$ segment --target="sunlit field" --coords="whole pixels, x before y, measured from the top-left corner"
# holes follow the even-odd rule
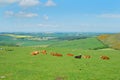
[[[74,0],[17,0],[0,0],[0,80],[120,80],[120,0]]]
[[[3,50],[0,50],[0,80],[120,80],[119,73],[120,75],[120,62],[119,64],[120,51],[116,50],[109,49],[99,50],[86,50],[78,49],[60,48],[56,48],[48,47],[50,48],[32,47],[3,47],[2,46]],[[80,54],[85,55],[89,55],[92,57],[89,59],[83,59],[85,58],[77,59],[73,57],[75,56],[68,56],[65,54],[70,53],[71,53],[75,55],[79,55]],[[31,55],[31,52],[36,51],[43,51],[41,50],[46,50],[47,52],[47,54],[45,55],[41,53],[37,55]],[[50,55],[51,52],[57,52],[62,54],[64,56],[59,57]],[[108,60],[103,60],[99,57],[102,55],[106,55],[110,57],[110,59]]]

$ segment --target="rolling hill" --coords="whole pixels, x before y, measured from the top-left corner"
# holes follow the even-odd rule
[[[120,33],[116,34],[107,34],[98,36],[98,40],[99,40],[104,44],[111,48],[120,50]]]
[[[50,47],[57,47],[61,48],[62,47],[71,48],[84,49],[99,49],[107,47],[102,43],[95,37],[91,37],[93,38],[88,38],[84,39],[74,40],[68,41],[68,40],[60,42],[59,42],[56,44],[50,45]]]

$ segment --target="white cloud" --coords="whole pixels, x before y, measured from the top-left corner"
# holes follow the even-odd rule
[[[20,6],[23,7],[28,8],[26,7],[31,7],[36,6],[42,4],[41,1],[39,0],[0,0],[0,5],[6,5],[15,3]],[[52,6],[56,6],[56,4],[53,0],[49,0],[44,4],[42,5],[44,5],[48,7]]]
[[[49,19],[48,15],[43,15],[44,20],[48,20]]]
[[[54,25],[48,24],[37,24],[38,27],[42,27],[46,28],[50,27],[53,28],[58,27],[58,25]]]
[[[120,18],[120,14],[100,14],[102,15],[98,15],[98,17],[107,18]]]
[[[19,3],[20,6],[24,7],[28,7],[35,6],[40,4],[40,1],[38,0],[21,0]]]
[[[48,0],[45,4],[45,6],[49,6],[48,7],[52,6],[56,6],[56,3],[53,2],[53,0]]]
[[[15,15],[15,16],[20,17],[24,17],[28,18],[37,17],[39,15],[35,13],[30,13],[22,12],[22,11],[16,14]]]
[[[18,3],[16,4],[22,7],[30,7],[35,6],[40,4],[40,1],[38,0],[0,0],[0,5],[5,5],[7,4]]]
[[[0,4],[11,4],[19,1],[20,0],[0,0]]]
[[[11,17],[9,16],[22,17],[28,18],[37,17],[39,15],[35,13],[28,13],[20,11],[21,12],[15,13],[12,11],[6,11],[5,14],[5,16]]]

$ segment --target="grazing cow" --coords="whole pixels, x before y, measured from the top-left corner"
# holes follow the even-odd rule
[[[84,55],[83,58],[88,59],[92,57],[89,55]]]
[[[101,59],[105,60],[109,60],[110,58],[107,56],[100,56]]]
[[[56,53],[55,56],[62,57],[63,55],[59,53]]]
[[[72,54],[68,53],[67,56],[75,56]]]
[[[83,56],[81,55],[77,55],[79,56],[75,56],[75,58],[79,59]]]
[[[55,56],[59,57],[64,56],[62,54],[58,53],[51,52],[50,54],[53,56]]]
[[[46,50],[42,50],[41,53],[43,54],[47,54],[47,51]]]
[[[30,54],[35,55],[39,54],[39,51],[35,51]]]

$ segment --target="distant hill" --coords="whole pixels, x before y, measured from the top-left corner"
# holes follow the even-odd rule
[[[96,50],[97,49],[102,49],[107,47],[102,43],[95,37],[91,38],[88,38],[84,39],[74,40],[68,41],[68,40],[60,42],[59,42],[56,44],[51,45],[50,47],[59,47],[59,48],[63,47],[70,48],[83,49],[92,49]]]
[[[98,36],[98,40],[102,41],[101,42],[109,47],[113,48],[114,49],[119,49],[120,51],[120,33],[118,34],[106,34]]]
[[[71,45],[72,48],[76,46],[76,47],[79,46],[77,47],[87,47],[89,46],[85,46],[83,45],[85,39],[86,42],[87,40],[90,41],[86,38],[95,37],[102,34],[103,33],[88,33],[90,32],[86,33],[72,32],[64,32],[60,33],[62,32],[48,33],[43,33],[45,32],[41,33],[21,33],[17,32],[19,33],[12,32],[14,33],[10,33],[4,32],[6,33],[0,33],[0,46],[33,46],[50,45],[55,44],[55,46],[58,42],[58,45],[61,41],[62,42],[60,45],[62,46],[62,43],[65,44],[63,43],[66,43],[67,41],[68,44],[65,45],[63,45],[63,47],[65,47],[67,45],[67,47],[70,45]],[[79,45],[79,39],[81,43]],[[73,44],[69,44],[69,43],[70,41],[70,43],[72,42]],[[86,44],[90,44],[92,43],[88,43]],[[82,44],[82,39],[83,41],[83,42]],[[94,43],[93,44],[94,46]]]

